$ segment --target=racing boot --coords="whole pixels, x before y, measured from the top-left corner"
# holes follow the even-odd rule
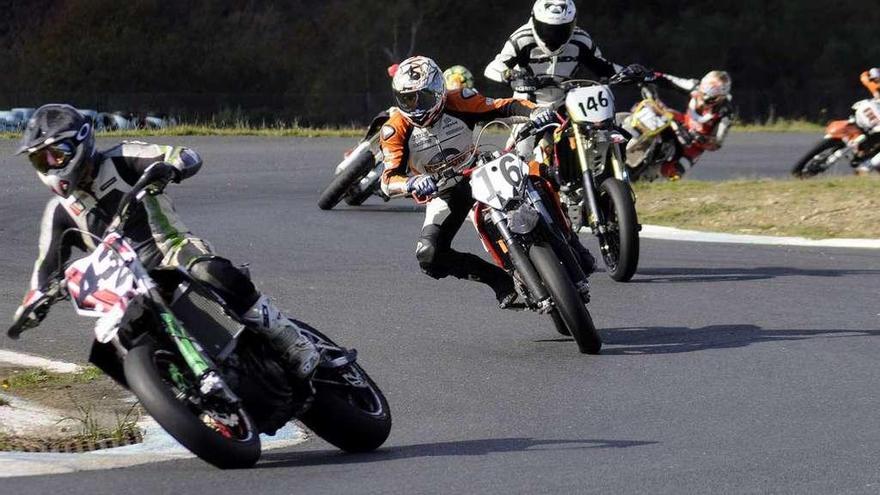
[[[578,256],[584,274],[588,276],[595,272],[597,264],[595,259],[590,252],[581,242],[579,237],[574,233],[572,233],[569,240],[569,244]]]
[[[312,341],[300,332],[299,328],[278,309],[265,295],[261,295],[257,302],[242,316],[243,320],[251,324],[253,329],[267,338],[272,345],[281,353],[283,358],[291,367],[297,377],[301,379],[306,379],[311,375],[318,363],[320,354]]]

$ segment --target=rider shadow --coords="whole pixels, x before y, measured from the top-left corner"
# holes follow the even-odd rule
[[[746,281],[771,279],[779,277],[787,277],[798,276],[832,278],[853,275],[869,275],[880,274],[880,270],[860,269],[804,269],[788,267],[743,267],[741,268],[652,268],[640,269],[637,277],[629,282],[634,284],[643,283],[688,283]]]
[[[810,339],[853,338],[880,336],[880,330],[846,330],[842,329],[792,330],[767,330],[755,325],[740,324],[736,325],[711,325],[700,328],[674,327],[636,327],[610,328],[602,331],[605,346],[620,346],[601,350],[603,355],[629,355],[668,354],[692,352],[714,349],[728,349],[745,347],[754,344],[766,342],[778,342],[810,340]]]
[[[361,464],[405,459],[456,456],[484,456],[489,454],[534,451],[562,450],[617,449],[636,447],[657,444],[657,441],[638,441],[597,439],[575,440],[544,440],[514,437],[510,438],[486,439],[430,443],[387,447],[371,453],[361,454],[346,454],[336,450],[277,453],[268,453],[262,456],[261,468],[282,468],[323,465]]]

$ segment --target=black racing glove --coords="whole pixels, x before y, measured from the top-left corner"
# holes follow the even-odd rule
[[[513,91],[520,93],[534,93],[537,89],[537,79],[530,71],[522,69],[516,69],[512,70],[509,70],[506,77]]]
[[[627,79],[642,81],[646,81],[650,78],[653,79],[653,72],[640,64],[631,64],[621,70],[621,74]]]
[[[158,192],[162,192],[167,185],[171,182],[179,183],[181,174],[177,168],[167,162],[157,161],[152,164],[144,171],[144,175],[148,175],[153,179],[151,182],[152,187]]]

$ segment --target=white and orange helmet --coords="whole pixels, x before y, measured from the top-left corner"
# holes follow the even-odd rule
[[[702,103],[711,106],[715,105],[731,98],[732,81],[730,76],[726,71],[714,70],[704,76],[700,82],[697,91],[699,97]]]
[[[401,62],[393,78],[392,87],[396,105],[404,117],[411,121],[415,126],[424,127],[432,125],[441,114],[445,106],[447,94],[443,72],[432,59],[421,56],[415,56]]]

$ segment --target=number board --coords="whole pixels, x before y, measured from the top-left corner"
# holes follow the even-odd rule
[[[615,108],[614,95],[608,86],[591,86],[589,87],[577,88],[569,92],[566,97],[566,107],[570,116],[575,123],[599,123],[611,119],[615,116]]]
[[[474,169],[471,175],[471,186],[473,199],[499,210],[511,199],[519,197],[522,185],[529,170],[527,164],[513,153],[504,155],[499,158]]]

